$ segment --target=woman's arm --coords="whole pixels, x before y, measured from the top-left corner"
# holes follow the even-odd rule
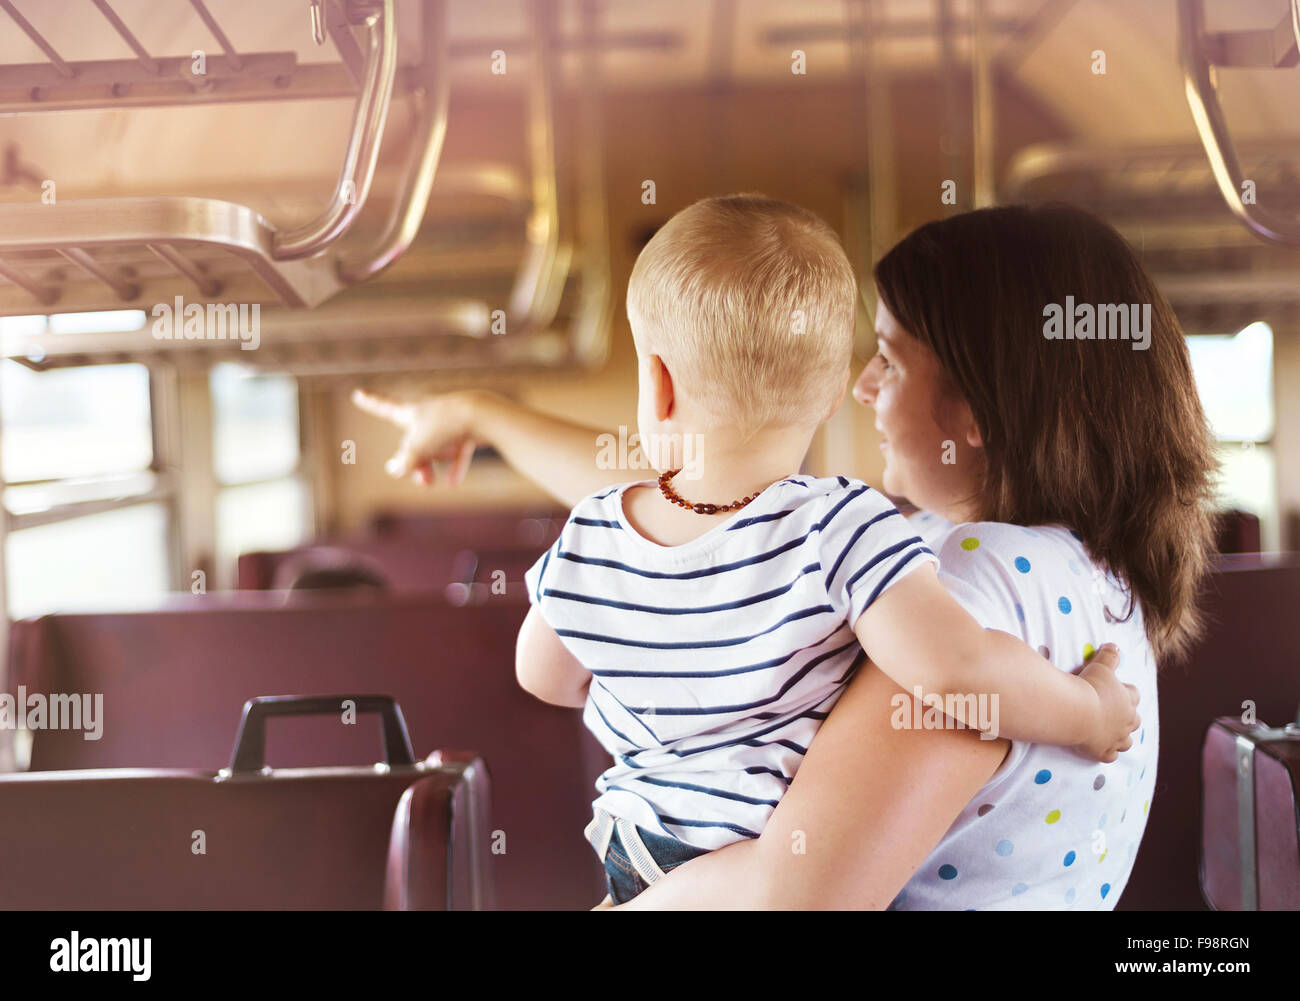
[[[747,840],[707,854],[679,866],[620,909],[884,909],[934,849],[963,808],[994,773],[1010,747],[1006,740],[982,741],[974,730],[895,729],[889,724],[898,687],[870,663],[858,672],[816,735],[795,778],[758,839]]]
[[[598,467],[601,431],[543,414],[487,390],[458,391],[404,403],[358,390],[352,395],[356,406],[401,428],[405,434],[398,451],[386,466],[391,475],[399,478],[409,476],[426,485],[433,483],[435,463],[450,463],[447,479],[454,486],[464,478],[477,445],[493,446],[509,465],[566,506],[572,506],[591,493],[629,478],[623,471]],[[629,449],[629,468],[648,469],[636,447]]]

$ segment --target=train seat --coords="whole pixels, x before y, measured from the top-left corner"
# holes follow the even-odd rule
[[[503,599],[458,608],[433,595],[380,595],[359,603],[341,594],[304,594],[288,606],[277,592],[239,592],[229,595],[177,596],[149,610],[51,615],[15,623],[11,630],[10,691],[103,694],[102,733],[97,741],[71,730],[36,730],[32,735],[29,769],[142,768],[216,769],[226,762],[232,726],[247,698],[286,693],[305,695],[362,689],[391,695],[401,704],[416,748],[467,747],[482,755],[491,771],[499,853],[488,858],[501,907],[588,907],[604,893],[600,870],[581,832],[589,818],[594,781],[609,759],[582,724],[580,711],[546,705],[520,689],[514,674],[513,641],[528,606]],[[278,768],[366,761],[378,743],[372,726],[340,726],[336,717],[280,720],[268,733],[267,759]],[[322,762],[322,747],[334,756]]]
[[[1206,633],[1185,657],[1162,665],[1159,682],[1161,744],[1156,785],[1147,826],[1130,880],[1117,908],[1128,910],[1204,910],[1198,878],[1198,839],[1188,834],[1201,829],[1201,749],[1206,727],[1218,716],[1240,716],[1250,707],[1259,720],[1275,725],[1295,719],[1300,699],[1300,675],[1296,673],[1294,653],[1300,643],[1300,554],[1220,556],[1203,592]],[[1254,706],[1242,706],[1245,698]]]
[[[0,905],[7,909],[379,909],[386,904],[389,850],[399,801],[413,789],[411,770],[382,774],[363,768],[293,770],[246,781],[217,781],[215,772],[183,769],[123,769],[17,773],[0,776],[0,836],[7,849],[0,858]],[[421,826],[417,851],[428,854],[413,871],[429,884],[395,899],[388,906],[425,907],[447,902],[448,880],[431,861],[445,861],[450,849],[447,826],[430,820]],[[447,815],[449,791],[446,777],[426,777],[415,775],[427,813]],[[462,891],[457,908],[469,899]],[[467,868],[463,859],[452,868]]]
[[[359,537],[324,540],[287,550],[246,552],[237,557],[238,588],[255,590],[284,589],[298,586],[304,576],[318,571],[355,570],[378,579],[387,589],[454,595],[480,584],[481,590],[495,597],[512,594],[524,599],[523,576],[544,550],[532,551],[481,546],[474,548],[449,544],[443,539],[417,536]]]

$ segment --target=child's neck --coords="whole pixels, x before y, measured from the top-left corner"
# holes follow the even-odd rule
[[[679,496],[691,503],[709,503],[721,506],[761,492],[772,484],[798,472],[812,434],[789,428],[755,435],[743,443],[718,434],[705,435],[697,460],[676,475],[669,484]],[[663,546],[682,545],[706,533],[736,514],[736,510],[710,515],[702,515],[669,502],[656,485],[629,488],[623,495],[623,513],[629,522],[644,538]]]

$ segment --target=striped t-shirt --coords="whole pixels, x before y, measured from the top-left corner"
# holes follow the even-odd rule
[[[556,542],[525,576],[531,600],[577,660],[593,673],[583,720],[615,761],[598,780],[596,808],[702,849],[715,849],[759,833],[788,787],[816,731],[865,655],[851,626],[880,593],[919,566],[938,561],[887,498],[858,480],[793,476],[769,486],[754,501],[700,537],[680,546],[663,547],[642,537],[623,516],[622,496],[631,483],[595,494],[577,504]]]

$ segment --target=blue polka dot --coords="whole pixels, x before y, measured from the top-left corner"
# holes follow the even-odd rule
[[[1069,534],[1078,541],[1082,541],[1081,536],[1076,532],[1070,529]]]
[[[1072,607],[1070,602],[1067,597],[1063,596],[1059,598],[1057,605],[1062,613],[1069,614]]]
[[[1021,883],[1017,883],[1012,888],[1011,892],[1014,897],[1025,893],[1028,889],[1027,884]]]
[[[1047,769],[1042,769],[1035,774],[1034,779],[1035,784],[1041,785],[1046,783],[1051,780],[1052,775],[1051,771]]]
[[[1076,892],[1074,888],[1070,888],[1065,895],[1065,902],[1067,905],[1072,904],[1076,896]]]
[[[1081,572],[1077,563],[1073,560],[1068,560],[1068,568],[1072,574],[1078,576]]]
[[[1031,565],[1029,560],[1023,557],[1017,557],[1014,562],[1014,565],[1017,570],[1023,574],[1029,572],[1031,568]]]
[[[939,868],[938,873],[940,877],[945,880],[951,880],[957,877],[957,869],[949,864],[944,864]]]
[[[998,842],[995,847],[995,852],[999,855],[1004,857],[1009,856],[1013,853],[1014,848],[1013,844],[1009,840],[1003,839]]]
[[[1108,814],[1103,813],[1099,819],[1098,824],[1098,829],[1103,829],[1106,825],[1108,818]]]
[[[1144,777],[1145,773],[1145,766],[1144,766],[1139,776],[1139,781]]]
[[[1144,737],[1145,733],[1144,728],[1140,733],[1140,737],[1139,742],[1140,744],[1144,743]]]
[[[1022,622],[1026,621],[1025,617],[1025,613],[1023,608],[1020,604],[1016,604],[1015,609],[1018,620]]]
[[[1068,867],[1072,865],[1076,859],[1076,852],[1072,850],[1065,855],[1063,862],[1064,866]]]
[[[1111,887],[1109,883],[1107,883],[1102,885],[1100,892],[1102,899],[1105,899],[1108,894]]]

